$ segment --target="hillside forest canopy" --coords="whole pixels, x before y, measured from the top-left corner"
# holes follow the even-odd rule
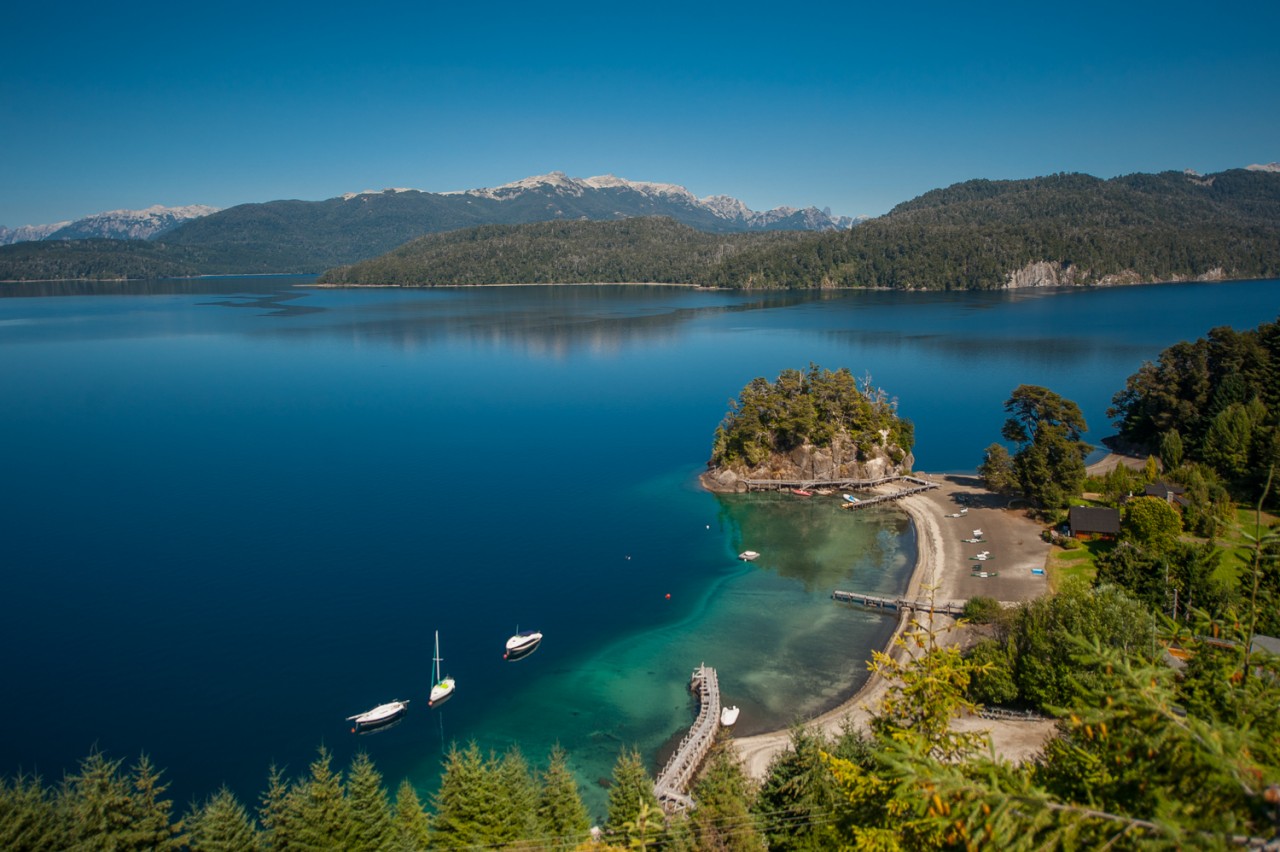
[[[595,211],[557,218],[545,211],[523,210],[521,220],[485,221],[480,211],[455,209],[442,197],[421,193],[386,193],[360,198],[358,209],[336,198],[327,202],[281,201],[241,206],[183,224],[153,243],[95,240],[72,246],[56,241],[0,246],[0,280],[133,277],[206,274],[320,273],[328,283],[415,286],[524,283],[677,283],[692,286],[744,289],[858,288],[980,290],[1037,284],[1076,285],[1280,276],[1280,175],[1243,169],[1202,176],[1182,173],[1136,174],[1104,180],[1081,174],[1060,174],[1021,180],[974,180],[929,192],[849,231],[719,232],[701,220],[696,228],[654,215],[620,219]]]

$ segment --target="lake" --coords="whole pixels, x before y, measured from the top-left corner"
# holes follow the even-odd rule
[[[696,484],[729,401],[751,379],[814,363],[871,377],[916,425],[916,470],[934,473],[973,470],[1000,433],[1004,401],[1019,383],[1044,385],[1080,404],[1095,440],[1112,432],[1104,411],[1128,375],[1167,346],[1223,325],[1246,329],[1280,316],[1280,281],[1166,285],[1059,292],[961,293],[830,292],[753,294],[668,287],[516,287],[427,290],[306,288],[311,279],[285,277],[109,284],[0,285],[0,374],[4,525],[0,774],[37,771],[54,782],[95,747],[130,762],[144,751],[164,769],[179,807],[227,784],[252,807],[274,762],[300,774],[323,743],[341,766],[365,748],[392,785],[407,776],[429,797],[450,741],[500,752],[517,743],[535,767],[560,742],[598,820],[603,817],[606,778],[621,748],[637,747],[654,768],[659,751],[693,721],[688,675],[702,661],[718,669],[725,701],[742,707],[739,735],[774,729],[835,705],[865,678],[869,650],[884,644],[893,623],[828,601],[837,586],[893,595],[902,590],[915,553],[911,525],[893,508],[842,514],[832,502],[706,494]],[[346,717],[397,697],[412,702],[402,724],[371,736],[351,735]],[[457,695],[437,710],[425,706],[437,629],[445,668],[459,683]],[[517,628],[543,630],[543,645],[524,661],[504,663],[501,646]],[[752,564],[734,558],[746,546],[764,554]]]

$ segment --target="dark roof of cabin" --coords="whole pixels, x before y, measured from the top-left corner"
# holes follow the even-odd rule
[[[1071,507],[1069,513],[1069,525],[1073,533],[1089,532],[1091,533],[1118,534],[1120,529],[1120,514],[1118,509],[1094,507]]]
[[[1167,495],[1179,495],[1185,493],[1185,487],[1177,484],[1162,482],[1155,482],[1145,486],[1144,493],[1147,496],[1155,496],[1167,499]]]

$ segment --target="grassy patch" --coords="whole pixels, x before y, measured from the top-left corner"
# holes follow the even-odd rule
[[[1047,572],[1050,591],[1056,592],[1071,578],[1083,578],[1091,583],[1097,575],[1096,559],[1102,554],[1114,548],[1115,542],[1100,540],[1081,541],[1078,546],[1067,549],[1053,548],[1047,562]]]
[[[1218,544],[1224,553],[1213,575],[1215,580],[1233,587],[1240,577],[1245,575],[1252,569],[1254,543],[1249,537],[1259,536],[1258,515],[1253,508],[1238,508]],[[1276,524],[1277,517],[1264,512],[1261,516],[1262,535],[1270,525]]]

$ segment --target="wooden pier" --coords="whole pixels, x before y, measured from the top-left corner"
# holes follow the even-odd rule
[[[689,784],[713,743],[720,724],[721,703],[716,670],[702,664],[692,673],[691,688],[699,694],[700,708],[696,720],[658,776],[654,786],[655,795],[667,813],[693,808],[694,802],[686,793]]]
[[[953,602],[940,602],[924,600],[911,600],[904,598],[888,598],[840,590],[831,593],[831,599],[872,609],[880,609],[898,613],[906,611],[931,612],[953,616],[960,616],[963,612],[964,604]]]
[[[829,488],[834,490],[851,491],[866,491],[886,484],[904,481],[912,484],[908,487],[891,493],[859,498],[857,502],[846,502],[842,508],[855,510],[881,504],[938,487],[938,484],[917,477],[906,475],[896,475],[870,480],[743,480],[749,491],[775,490],[786,491],[794,489],[808,490]]]

